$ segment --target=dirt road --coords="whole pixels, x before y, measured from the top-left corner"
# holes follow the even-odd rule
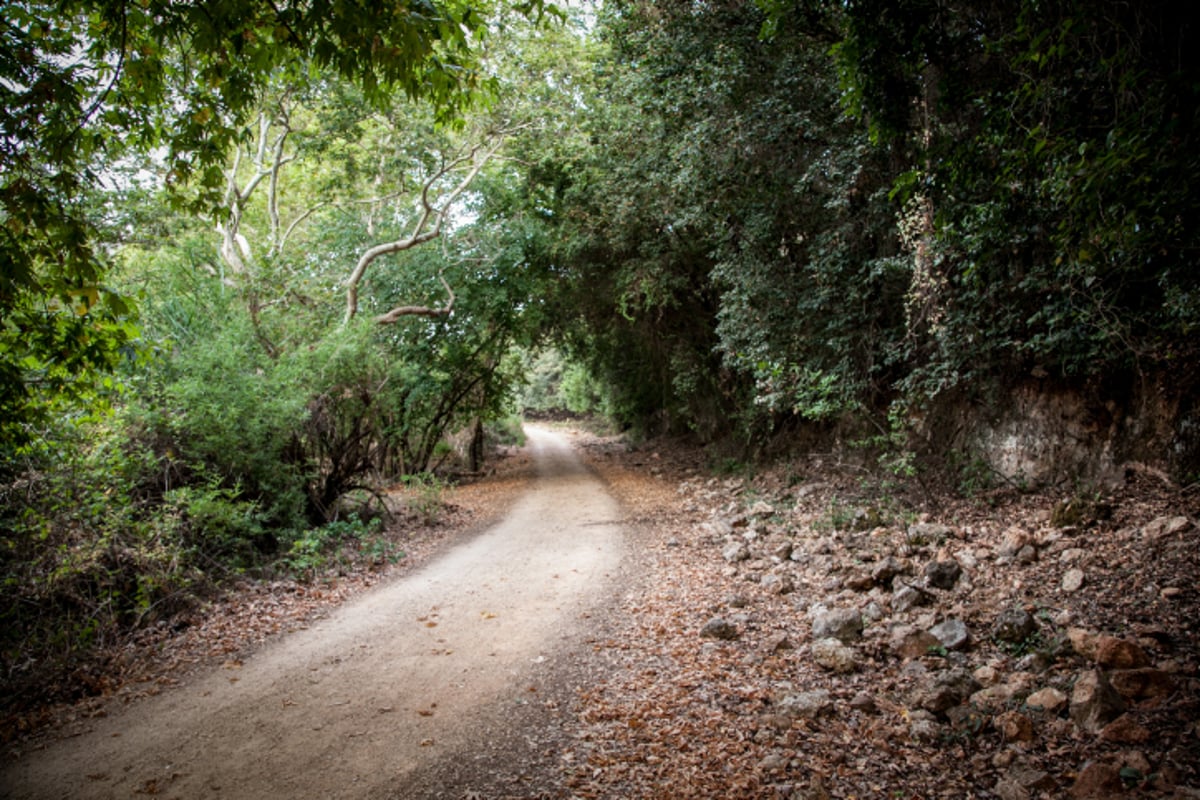
[[[538,479],[504,521],[417,572],[365,595],[306,630],[283,637],[239,664],[229,664],[176,689],[101,720],[87,734],[53,744],[2,767],[0,795],[18,798],[124,798],[148,795],[183,798],[361,798],[457,796],[428,786],[427,776],[478,748],[503,746],[505,739],[525,738],[516,709],[538,695],[539,682],[552,682],[565,653],[587,636],[587,614],[614,591],[624,552],[619,508],[600,482],[581,465],[562,435],[531,427],[527,437],[538,466]]]

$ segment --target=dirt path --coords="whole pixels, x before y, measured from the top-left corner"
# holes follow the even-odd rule
[[[531,427],[527,435],[538,466],[538,479],[503,522],[412,575],[369,593],[304,631],[285,637],[241,663],[230,663],[180,689],[142,702],[97,724],[85,735],[55,743],[4,767],[0,795],[18,798],[101,798],[152,795],[183,798],[294,798],[459,796],[431,786],[428,780],[475,752],[531,737],[528,731],[513,730],[522,717],[516,711],[556,678],[556,669],[587,636],[586,617],[614,591],[625,550],[618,505],[574,455],[562,435]]]

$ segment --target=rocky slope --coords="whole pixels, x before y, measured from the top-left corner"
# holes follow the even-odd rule
[[[642,552],[653,577],[630,596],[594,645],[612,677],[580,692],[573,743],[562,756],[568,797],[1002,798],[1073,797],[1200,797],[1200,641],[1200,535],[1195,524],[1200,498],[1135,469],[1118,488],[1068,497],[1001,490],[967,500],[942,496],[908,504],[896,489],[814,461],[794,463],[750,477],[714,478],[699,468],[699,454],[666,447],[633,451],[613,440],[592,442],[593,461],[639,522]]]

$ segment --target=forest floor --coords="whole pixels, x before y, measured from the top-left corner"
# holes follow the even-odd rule
[[[622,507],[624,543],[619,587],[583,618],[584,631],[503,704],[502,718],[477,725],[472,738],[414,777],[399,796],[415,798],[875,798],[1200,797],[1200,494],[1172,486],[1151,471],[1130,469],[1125,484],[1089,494],[1027,493],[1008,488],[978,491],[968,499],[947,491],[912,494],[827,457],[798,459],[767,469],[713,475],[704,452],[677,442],[629,443],[576,432],[574,444]],[[250,583],[207,608],[184,627],[164,624],[86,675],[98,696],[23,719],[7,737],[10,762],[62,738],[76,737],[111,713],[215,671],[231,682],[261,645],[316,625],[374,584],[402,582],[505,515],[535,477],[528,453],[503,452],[488,477],[452,489],[432,526],[411,517],[400,534],[407,557],[397,565],[303,582]],[[174,796],[169,775],[142,785],[141,793]],[[349,784],[343,796],[377,796]],[[454,713],[447,705],[428,709],[430,716]]]

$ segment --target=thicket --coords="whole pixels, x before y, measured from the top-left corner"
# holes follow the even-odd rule
[[[846,426],[864,440],[905,447],[908,420],[950,404],[998,398],[1021,381],[1088,391],[1162,377],[1184,398],[1196,388],[1200,271],[1196,270],[1199,186],[1200,49],[1186,4],[1175,2],[929,3],[922,0],[867,0],[845,3],[607,3],[597,32],[608,45],[595,73],[597,102],[589,106],[590,148],[540,172],[555,201],[546,258],[570,276],[560,288],[565,337],[620,399],[613,411],[632,425],[696,430],[709,439],[731,435],[752,447],[801,424]]]

